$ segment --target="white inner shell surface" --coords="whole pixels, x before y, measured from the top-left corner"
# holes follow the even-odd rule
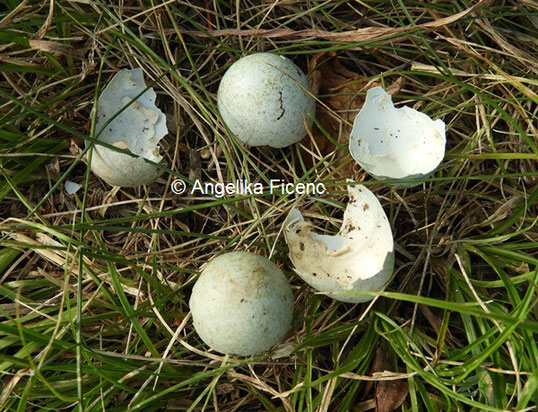
[[[293,209],[287,219],[285,237],[290,251],[289,255],[298,275],[311,286],[321,292],[364,291],[381,291],[392,276],[394,265],[394,249],[393,238],[389,222],[378,200],[370,190],[361,185],[349,185],[348,190],[350,198],[344,214],[343,223],[337,235],[332,236],[319,234],[312,232],[313,225],[309,221],[305,221],[302,215],[297,209]],[[340,301],[352,303],[371,301],[372,296],[356,293],[329,294],[329,296]]]
[[[240,59],[229,68],[223,77],[219,86],[217,99],[219,111],[228,128],[245,144],[253,146],[267,145],[275,148],[288,146],[301,140],[306,134],[305,122],[310,128],[313,121],[308,113],[315,115],[315,102],[312,96],[308,94],[311,89],[304,73],[290,60],[284,57],[269,53],[256,53]]]
[[[168,133],[165,114],[155,105],[156,95],[155,91],[151,88],[138,97],[135,101],[122,111],[124,107],[146,88],[141,68],[131,69],[123,69],[116,74],[101,94],[98,101],[96,131],[99,140],[123,149],[127,149],[140,157],[133,157],[96,144],[93,151],[91,165],[92,171],[108,183],[117,186],[130,187],[148,184],[157,178],[161,172],[159,168],[145,162],[143,157],[157,163],[163,158],[159,155],[158,142]],[[106,123],[121,111],[110,123]]]
[[[384,91],[382,87],[375,87],[368,90],[365,104],[355,119],[349,142],[349,150],[354,159],[370,174],[379,178],[403,178],[424,177],[434,171],[444,157],[446,141],[444,122],[439,119],[434,121],[425,114],[406,106],[399,108],[395,108],[390,95]]]

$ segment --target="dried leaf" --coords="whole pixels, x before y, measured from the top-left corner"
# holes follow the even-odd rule
[[[67,55],[74,57],[81,58],[82,54],[80,50],[78,50],[71,46],[56,42],[43,40],[36,40],[30,39],[29,44],[30,48],[36,50],[43,51],[54,54]]]
[[[201,160],[200,152],[194,149],[189,149],[189,158],[190,162],[189,173],[189,179],[193,180],[197,180],[201,181],[202,177],[202,173]]]
[[[357,94],[367,83],[366,79],[344,67],[338,60],[335,52],[325,52],[314,55],[309,64],[309,81],[314,94],[318,96],[318,101],[316,109],[316,118],[321,126],[313,125],[311,139],[305,143],[306,149],[302,149],[302,154],[309,168],[322,157],[326,156],[334,151],[336,147],[334,140],[346,147],[348,133],[339,133],[350,127],[349,120],[349,115],[363,104],[364,99]],[[346,170],[341,169],[340,172],[350,177],[352,164],[351,162]],[[338,157],[346,158],[341,153],[337,153]],[[346,111],[344,115],[341,111]]]
[[[407,380],[388,380],[386,381],[378,381],[375,388],[376,412],[389,412],[399,407],[406,398],[409,391]],[[385,371],[389,371],[391,367],[386,353],[382,348],[378,348],[375,357],[372,369],[372,373]]]
[[[362,106],[364,99],[357,99],[356,94],[364,88],[368,82],[366,78],[345,68],[336,57],[336,53],[321,53],[317,59],[311,60],[318,63],[311,64],[311,69],[317,69],[311,73],[318,73],[319,83],[318,87],[320,95],[331,95],[322,100],[331,110],[342,110],[357,109]],[[324,61],[318,61],[324,58]]]
[[[305,143],[302,152],[303,158],[307,166],[311,167],[321,158],[333,153],[336,148],[336,142],[343,147],[347,147],[349,136],[353,120],[355,116],[364,103],[366,89],[380,84],[346,68],[337,57],[336,51],[319,53],[314,55],[309,64],[309,79],[313,92],[318,98],[318,103],[316,109],[316,118],[321,127],[315,125],[312,130],[311,139]],[[340,149],[336,152],[336,158],[343,159],[348,163],[336,168],[339,175],[347,177],[354,175],[353,167],[356,163],[348,161],[347,151]],[[389,87],[394,92],[398,92],[403,85],[403,78],[399,78]]]

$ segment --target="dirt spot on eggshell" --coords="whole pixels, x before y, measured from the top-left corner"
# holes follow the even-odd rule
[[[113,147],[114,146],[120,149],[128,149],[128,147],[127,143],[123,140],[120,140],[113,143]]]

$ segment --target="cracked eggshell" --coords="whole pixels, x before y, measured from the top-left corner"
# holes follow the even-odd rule
[[[399,179],[424,178],[431,174],[441,162],[444,156],[446,143],[444,122],[439,119],[434,121],[425,114],[406,106],[398,109],[394,107],[391,97],[382,87],[375,87],[367,91],[366,102],[355,119],[349,142],[349,149],[352,156],[368,173],[379,179]],[[404,183],[400,186],[415,186],[421,183]]]
[[[304,281],[317,290],[324,293],[360,290],[365,291],[381,291],[392,276],[394,265],[394,248],[392,232],[387,218],[379,202],[373,193],[362,185],[349,185],[348,190],[350,198],[344,214],[343,223],[337,235],[331,236],[312,232],[313,226],[309,221],[305,221],[301,213],[296,209],[292,210],[286,221],[285,239],[289,247],[289,256],[295,267],[295,271]],[[337,300],[350,303],[358,303],[372,300],[371,296],[356,293],[329,294],[329,296]]]
[[[130,70],[125,68],[116,74],[101,94],[98,101],[96,129],[97,134],[103,129],[97,139],[122,149],[127,149],[138,157],[133,157],[126,154],[117,152],[101,145],[94,145],[91,161],[91,170],[98,176],[113,186],[131,187],[148,184],[155,180],[162,173],[159,168],[145,162],[143,157],[157,163],[163,158],[159,155],[158,143],[168,132],[165,115],[155,104],[156,94],[151,87],[114,118],[110,123],[105,124],[146,88],[141,68]]]
[[[245,252],[231,252],[217,257],[210,261],[203,270],[193,289],[189,303],[195,329],[203,341],[210,347],[218,352],[246,356],[269,349],[283,338],[291,325],[293,310],[293,297],[291,288],[283,272],[271,261],[261,256]]]
[[[288,146],[301,140],[306,134],[305,121],[309,129],[313,122],[309,114],[315,115],[315,102],[305,75],[291,60],[279,55],[268,53],[257,53],[241,58],[230,67],[223,77],[219,86],[217,100],[222,119],[239,140],[248,145],[257,146],[267,145],[276,148]]]

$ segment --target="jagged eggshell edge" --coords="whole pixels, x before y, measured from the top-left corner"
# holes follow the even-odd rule
[[[115,186],[130,187],[148,184],[155,180],[162,172],[159,168],[144,161],[144,158],[156,163],[160,162],[162,158],[159,154],[158,142],[168,133],[165,114],[155,105],[156,94],[152,87],[148,89],[126,108],[122,111],[123,107],[129,103],[146,88],[141,68],[131,69],[123,69],[116,74],[103,91],[98,100],[96,130],[99,140],[122,149],[127,149],[139,157],[134,157],[110,149],[101,145],[94,145],[91,161],[91,168],[94,173],[108,183]],[[106,124],[111,119],[110,123]]]
[[[363,185],[348,185],[349,201],[344,214],[343,223],[338,234],[333,236],[319,234],[312,231],[313,226],[309,221],[305,221],[302,215],[297,209],[293,209],[286,220],[285,238],[289,248],[289,256],[295,268],[296,273],[306,282],[318,291],[325,293],[349,291],[381,291],[392,276],[394,265],[394,244],[391,228],[385,213],[375,195]],[[356,293],[329,294],[329,296],[337,300],[350,303],[358,303],[372,300],[372,296]]]
[[[441,119],[433,120],[425,114],[409,107],[395,108],[390,95],[382,87],[378,86],[368,90],[366,100],[361,110],[355,119],[349,142],[349,149],[352,156],[366,172],[379,179],[403,179],[424,178],[432,174],[444,158],[446,142],[445,129],[445,124]],[[417,182],[399,184],[408,187],[421,184]]]

